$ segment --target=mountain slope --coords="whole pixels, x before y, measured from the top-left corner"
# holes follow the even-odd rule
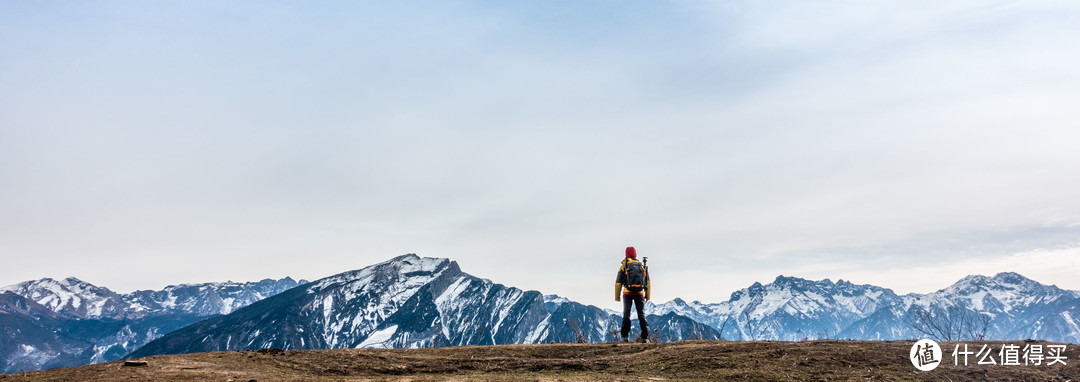
[[[81,339],[73,338],[54,329],[67,320],[52,310],[29,299],[11,292],[2,292],[0,298],[0,332],[3,337],[0,343],[0,357],[4,362],[0,367],[0,373],[5,373],[36,369],[77,365],[79,360],[90,357],[93,352],[93,344]]]

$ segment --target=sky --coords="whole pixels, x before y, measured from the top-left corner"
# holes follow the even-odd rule
[[[405,253],[454,259],[465,272],[497,282],[613,309],[614,275],[626,245],[649,257],[654,300],[725,301],[733,291],[782,275],[880,285],[902,294],[940,290],[967,275],[1014,271],[1046,284],[1080,291],[1080,107],[1080,4],[1064,1],[383,1],[117,1],[77,2],[0,0],[0,284],[71,276],[123,293],[173,284],[286,277],[313,280],[374,264]]]

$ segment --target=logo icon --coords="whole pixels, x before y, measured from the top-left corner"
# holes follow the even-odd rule
[[[922,371],[930,371],[934,369],[941,363],[942,357],[942,349],[934,340],[924,339],[917,342],[912,346],[909,359],[916,368]]]

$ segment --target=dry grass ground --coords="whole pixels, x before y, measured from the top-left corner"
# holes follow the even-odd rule
[[[951,359],[952,343],[941,344],[947,354],[945,364],[930,372],[917,371],[907,359],[912,342],[828,341],[766,342],[688,341],[656,344],[573,344],[482,346],[404,350],[356,349],[292,351],[271,350],[207,353],[147,357],[147,366],[130,367],[119,362],[0,376],[0,382],[34,381],[325,381],[390,380],[432,381],[439,380],[536,380],[540,381],[621,380],[629,381],[729,379],[763,381],[903,380],[962,381],[968,380],[1019,381],[1080,381],[1080,346],[1070,344],[1065,351],[1067,366],[1004,366],[976,365],[974,359],[967,365],[953,366]]]

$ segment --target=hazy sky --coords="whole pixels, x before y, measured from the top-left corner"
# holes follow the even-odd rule
[[[936,291],[967,275],[1015,271],[1044,283],[1080,290],[1080,4],[1066,1],[474,1],[374,2],[334,1],[0,1],[0,284],[72,276],[122,292],[180,283],[284,277],[316,279],[410,253],[456,259],[465,271],[494,281],[612,308],[614,272],[627,244],[649,258],[657,300],[725,301],[732,291],[782,275],[873,283],[903,293]]]

